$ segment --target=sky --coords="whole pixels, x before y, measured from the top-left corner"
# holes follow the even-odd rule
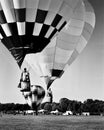
[[[96,18],[96,22],[95,29],[92,36],[83,52],[79,55],[79,56],[71,65],[63,75],[61,78],[56,80],[52,85],[53,96],[54,96],[53,100],[57,102],[60,100],[58,99],[65,97],[71,100],[74,100],[83,101],[89,98],[95,99],[104,100],[104,0],[89,0],[93,7],[95,11]],[[25,103],[25,101],[22,95],[17,87],[19,82],[21,72],[17,65],[15,60],[14,59],[5,47],[0,43],[0,93],[0,102],[3,103],[13,102],[18,103]],[[34,79],[33,84],[38,83],[43,84],[35,74],[36,73],[32,73],[31,76],[35,78]]]

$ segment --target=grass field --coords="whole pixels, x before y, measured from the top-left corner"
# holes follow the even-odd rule
[[[66,116],[44,115],[35,116],[29,115],[25,116],[19,115],[13,116],[15,115],[2,115],[4,116],[0,117],[0,130],[104,130],[104,117],[100,116],[85,116],[87,117],[81,116]]]

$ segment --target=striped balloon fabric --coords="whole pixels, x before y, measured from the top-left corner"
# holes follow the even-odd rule
[[[42,54],[34,55],[28,55],[26,60],[34,70],[35,72],[37,69],[37,73],[44,79],[48,89],[49,87],[56,78],[60,78],[64,72],[77,57],[82,51],[85,47],[93,31],[95,24],[95,14],[93,9],[89,2],[86,0],[80,0],[77,5],[73,12],[73,14],[71,17],[71,18],[67,24],[62,30],[59,35],[52,40],[48,45],[41,53]],[[36,59],[35,61],[36,57],[38,57],[37,60]]]
[[[20,67],[22,63],[26,54],[30,53],[34,53],[41,52],[54,36],[57,35],[70,19],[77,5],[79,0],[0,0],[0,38],[2,42],[8,49],[14,57]]]
[[[45,92],[44,88],[38,85],[31,85],[30,91],[27,91],[25,92],[26,91],[22,92],[22,93],[27,103],[33,110],[37,110],[37,109],[41,103],[45,96]]]

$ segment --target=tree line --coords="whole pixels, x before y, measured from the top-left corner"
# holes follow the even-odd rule
[[[4,104],[0,103],[0,112],[10,114],[8,113],[12,114],[16,113],[20,113],[20,111],[25,111],[30,109],[31,108],[27,105],[29,104],[22,104],[16,103],[18,104],[12,103],[6,103]]]
[[[53,103],[45,102],[40,105],[38,109],[43,109],[48,111],[49,112],[53,111],[58,110],[58,111],[63,113],[67,111],[72,111],[74,115],[75,113],[75,115],[78,114],[82,114],[82,112],[89,112],[91,116],[92,115],[98,115],[104,113],[104,101],[98,100],[88,99],[83,102],[74,100],[70,100],[66,98],[61,98],[58,103],[54,102]],[[24,111],[32,109],[26,104],[20,104],[10,103],[6,103],[4,104],[0,103],[0,112],[8,113],[10,112],[14,112],[14,111],[18,113],[21,111]]]
[[[45,103],[41,104],[41,108],[49,111],[53,111],[58,110],[59,112],[63,112],[63,113],[67,111],[72,111],[74,115],[75,113],[75,115],[77,114],[81,115],[83,111],[84,112],[89,112],[91,116],[92,115],[99,115],[103,113],[104,113],[104,101],[98,100],[88,99],[83,102],[74,100],[70,100],[66,98],[62,98],[58,101],[60,102],[58,103],[53,102],[52,104],[50,103]]]

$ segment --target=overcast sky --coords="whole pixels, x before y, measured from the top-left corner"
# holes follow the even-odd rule
[[[91,38],[89,42],[84,50],[80,55],[73,63],[60,79],[56,80],[52,85],[52,88],[54,96],[54,101],[59,101],[60,98],[65,97],[66,97],[72,100],[78,100],[83,101],[87,99],[88,98],[104,100],[104,0],[89,0],[91,3],[95,11],[96,17],[96,24],[95,29]],[[20,75],[20,71],[15,61],[11,55],[7,50],[1,43],[0,46],[0,94],[0,102],[13,102],[24,103],[25,101],[22,95],[17,87],[19,81]],[[36,82],[40,82],[38,78],[36,78],[35,74],[32,74],[32,78],[34,75],[34,83]]]

